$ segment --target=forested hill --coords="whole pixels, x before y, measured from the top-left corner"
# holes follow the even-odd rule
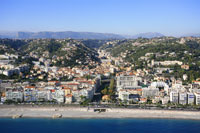
[[[42,58],[46,59],[50,59],[54,66],[65,66],[88,65],[92,65],[96,63],[94,62],[98,62],[97,53],[96,51],[84,45],[81,41],[72,39],[57,39],[59,40],[53,39],[27,39],[23,40],[9,39],[0,39],[0,45],[2,48],[0,52],[1,52],[1,54],[11,53],[21,55],[23,56],[28,55],[37,59]]]
[[[164,37],[160,37],[162,38],[157,38],[149,39],[141,38],[129,40],[120,41],[116,42],[116,41],[112,43],[112,45],[105,44],[100,48],[111,52],[111,55],[123,57],[126,61],[133,62],[147,58],[150,60],[152,59],[160,61],[163,60],[179,60],[185,62],[199,61],[200,57],[200,38],[184,38]]]

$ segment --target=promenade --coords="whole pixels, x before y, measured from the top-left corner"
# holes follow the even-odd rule
[[[2,107],[4,108],[0,108],[0,117],[10,117],[10,118],[14,116],[22,116],[23,118],[27,118],[31,117],[36,118],[51,118],[55,116],[55,115],[59,115],[63,118],[158,118],[179,119],[193,119],[200,120],[200,112],[198,111],[184,111],[164,110],[155,110],[135,109],[129,109],[113,108],[115,109],[107,108],[103,108],[107,111],[105,112],[100,112],[98,111],[94,112],[94,108],[90,108],[90,109],[82,107]]]

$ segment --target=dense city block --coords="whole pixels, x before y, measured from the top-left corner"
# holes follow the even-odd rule
[[[91,39],[13,39],[0,39],[0,88],[1,104],[52,104],[92,106],[125,107],[159,107],[167,109],[176,108],[198,109],[200,104],[200,38],[194,37],[183,37],[179,38],[171,37],[158,37],[150,39],[145,38],[131,39],[107,39],[103,40]]]

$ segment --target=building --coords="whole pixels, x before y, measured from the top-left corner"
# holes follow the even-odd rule
[[[140,98],[140,103],[146,103],[147,102],[147,98]]]
[[[24,89],[24,101],[27,102],[33,102],[37,101],[37,89],[33,86],[26,86]]]
[[[178,104],[179,100],[179,93],[176,91],[171,91],[170,94],[170,102],[173,103]]]
[[[19,74],[19,70],[17,69],[7,69],[9,70],[4,70],[2,73],[3,75],[10,76],[14,74]]]
[[[141,95],[142,90],[140,89],[122,89],[124,90],[121,89],[118,94],[118,98],[123,101],[129,101],[138,102]]]
[[[129,95],[130,93],[129,92],[124,90],[125,91],[119,91],[118,98],[122,100],[123,101],[129,100]]]
[[[166,97],[162,98],[162,104],[168,104],[169,100],[170,102],[170,97],[168,96],[164,96]]]
[[[95,90],[94,87],[91,87],[87,88],[79,88],[76,90],[72,90],[72,101],[75,102],[80,102],[81,100],[81,96],[83,96],[87,99],[92,100],[92,99],[94,95]]]
[[[110,101],[111,99],[110,95],[104,95],[103,97],[102,95],[102,100],[105,101]]]
[[[64,95],[64,90],[52,90],[51,97],[52,95],[52,100],[54,100],[58,103],[64,103],[64,99],[65,93]]]
[[[187,80],[188,78],[187,74],[183,74],[183,80]]]
[[[200,93],[195,93],[195,101],[196,105],[199,105],[200,103]]]
[[[187,93],[179,93],[179,104],[186,105],[187,103]]]
[[[121,76],[117,76],[117,86],[116,86],[118,91],[121,89],[134,88],[138,88],[139,84],[140,81],[141,83],[141,78],[133,75],[134,76],[129,76],[119,75]]]
[[[181,64],[181,68],[187,70],[189,69],[189,65],[184,65],[186,64],[182,65]]]
[[[160,81],[156,82],[152,82],[150,86],[150,87],[159,88],[159,90],[165,89],[163,90],[168,94],[169,89],[169,85],[167,83]]]
[[[129,94],[129,101],[136,102],[138,102],[140,97],[138,94]]]
[[[154,87],[152,86],[147,87],[149,88],[145,87],[147,88],[142,88],[142,96],[146,98],[148,97],[152,97],[159,96],[159,88]]]
[[[42,102],[49,101],[51,100],[51,95],[50,90],[39,90],[41,91],[37,91],[37,96],[36,94],[37,100],[38,101]]]
[[[187,103],[190,104],[194,104],[195,99],[195,95],[192,93],[187,93]]]
[[[165,66],[174,65],[178,64],[176,65],[180,65],[184,64],[180,61],[173,60],[175,61],[159,61],[155,62],[155,61],[151,64],[154,65],[162,65]]]
[[[6,100],[9,100],[17,102],[22,102],[23,100],[23,92],[19,90],[13,89],[7,89],[5,93]]]
[[[13,74],[17,74],[17,76],[20,72],[24,72],[28,70],[30,68],[26,65],[27,64],[16,67],[13,67],[15,66],[9,64],[9,65],[4,66],[5,70],[1,71],[3,70],[0,70],[0,73],[7,76],[12,76]]]
[[[67,104],[71,104],[72,102],[72,94],[67,94],[69,95],[65,95],[65,103]]]
[[[78,89],[80,84],[77,82],[69,82],[65,85],[68,87],[73,89],[71,90],[77,90]]]
[[[72,90],[72,102],[80,102],[81,100],[79,92],[79,90]]]

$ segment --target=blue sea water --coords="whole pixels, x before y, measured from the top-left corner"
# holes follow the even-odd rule
[[[167,119],[53,119],[31,118],[13,119],[7,118],[1,118],[0,121],[0,133],[81,133],[102,133],[100,132],[107,133],[107,132],[112,133],[164,133],[200,133],[200,121],[198,120],[189,120]]]

